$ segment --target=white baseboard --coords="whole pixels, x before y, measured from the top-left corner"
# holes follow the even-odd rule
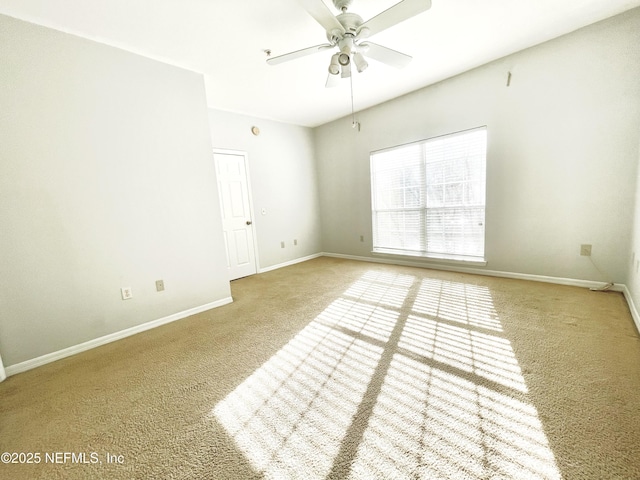
[[[302,257],[286,262],[259,269],[257,273],[264,273],[278,269],[307,261],[313,259],[326,255],[322,253],[318,253],[308,256]]]
[[[640,315],[636,307],[632,298],[631,294],[626,285],[624,285],[622,291],[629,307],[629,309],[636,327],[640,334]]]
[[[490,276],[533,281],[556,284],[589,288],[598,288],[603,286],[606,282],[600,282],[575,279],[509,272],[497,271],[457,266],[426,262],[416,262],[392,259],[372,257],[366,257],[323,252],[323,256],[376,263],[407,266],[447,271],[476,274]],[[611,290],[618,291],[622,291],[626,287],[622,284],[614,284]]]
[[[5,367],[5,374],[9,376],[24,372],[35,368],[76,354],[91,349],[155,328],[159,326],[179,320],[190,316],[199,313],[234,302],[230,296],[226,298],[197,307],[180,312],[155,320],[107,335],[76,345],[10,366]]]

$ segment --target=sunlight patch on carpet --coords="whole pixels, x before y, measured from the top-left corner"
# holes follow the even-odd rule
[[[458,479],[511,478],[550,479],[561,478],[535,407],[528,401],[526,385],[510,342],[503,335],[503,328],[493,306],[490,290],[482,286],[371,271],[359,279],[260,368],[213,408],[211,415],[221,423],[254,468],[266,478],[290,479],[357,478],[391,478]]]
[[[452,374],[400,355],[396,355],[394,359],[360,445],[352,469],[352,478],[389,478],[458,479],[511,478],[548,479],[561,478],[535,410],[531,405]]]

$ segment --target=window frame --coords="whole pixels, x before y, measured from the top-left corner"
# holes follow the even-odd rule
[[[440,135],[417,141],[370,152],[370,173],[373,255],[382,255],[426,258],[438,262],[486,265],[486,182],[488,143],[488,129],[486,125]],[[428,189],[434,185],[429,183],[427,170],[434,161],[426,156],[427,145],[441,140],[480,131],[485,133],[481,139],[482,157],[473,161],[479,162],[479,168],[472,179],[466,176],[474,167],[468,162],[469,156],[456,156],[443,165],[454,165],[462,160],[466,163],[460,170],[463,174],[463,180],[448,183],[443,180],[441,184],[446,191],[446,185],[460,184],[464,188],[481,188],[481,193],[462,193],[463,202],[458,206],[444,205],[429,208],[428,201]],[[373,163],[385,161],[375,157],[391,152],[402,150],[402,154],[414,162],[408,149],[415,146],[419,148],[421,157],[420,162],[422,171],[418,180],[420,192],[420,206],[416,207],[381,208],[377,204],[377,197],[384,193],[389,194],[389,190],[380,191],[376,188],[379,183],[377,178],[385,169]],[[478,225],[481,229],[481,233],[476,233],[476,237],[480,236],[479,254],[452,253],[453,249],[429,250],[429,235],[427,214],[439,209],[442,211],[458,209],[463,232],[465,228],[473,228],[473,222],[477,221],[478,216],[471,220],[464,217],[474,210],[481,213]],[[419,210],[421,218],[418,223],[421,230],[410,246],[393,247],[376,245],[379,233],[378,224],[381,220],[381,214],[393,212],[406,212]],[[389,172],[402,176],[405,164],[396,168],[385,168]],[[471,197],[482,202],[465,205],[464,200]],[[407,236],[406,222],[398,234]],[[464,246],[464,232],[460,235]],[[406,241],[404,237],[399,242]],[[442,238],[447,237],[443,232]],[[389,229],[386,234],[391,234]]]

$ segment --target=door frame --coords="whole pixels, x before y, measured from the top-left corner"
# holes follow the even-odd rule
[[[7,377],[6,374],[2,360],[1,355],[0,356],[0,382],[4,381],[6,378]]]
[[[256,273],[260,273],[257,234],[255,226],[255,221],[256,217],[253,205],[252,188],[250,178],[251,177],[249,168],[248,153],[245,151],[232,149],[228,149],[213,147],[213,154],[221,154],[242,156],[244,162],[249,208],[252,222],[250,226],[252,231],[254,256],[254,261]],[[211,157],[214,163],[214,171],[216,171],[215,158]],[[217,172],[216,175],[216,190],[218,186],[217,183]],[[219,205],[219,209],[221,209],[222,205]],[[218,194],[218,203],[220,198]]]

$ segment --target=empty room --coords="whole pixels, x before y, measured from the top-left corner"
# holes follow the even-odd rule
[[[18,479],[620,479],[640,477],[640,0],[487,1],[455,0],[161,0],[0,0],[0,478]]]

